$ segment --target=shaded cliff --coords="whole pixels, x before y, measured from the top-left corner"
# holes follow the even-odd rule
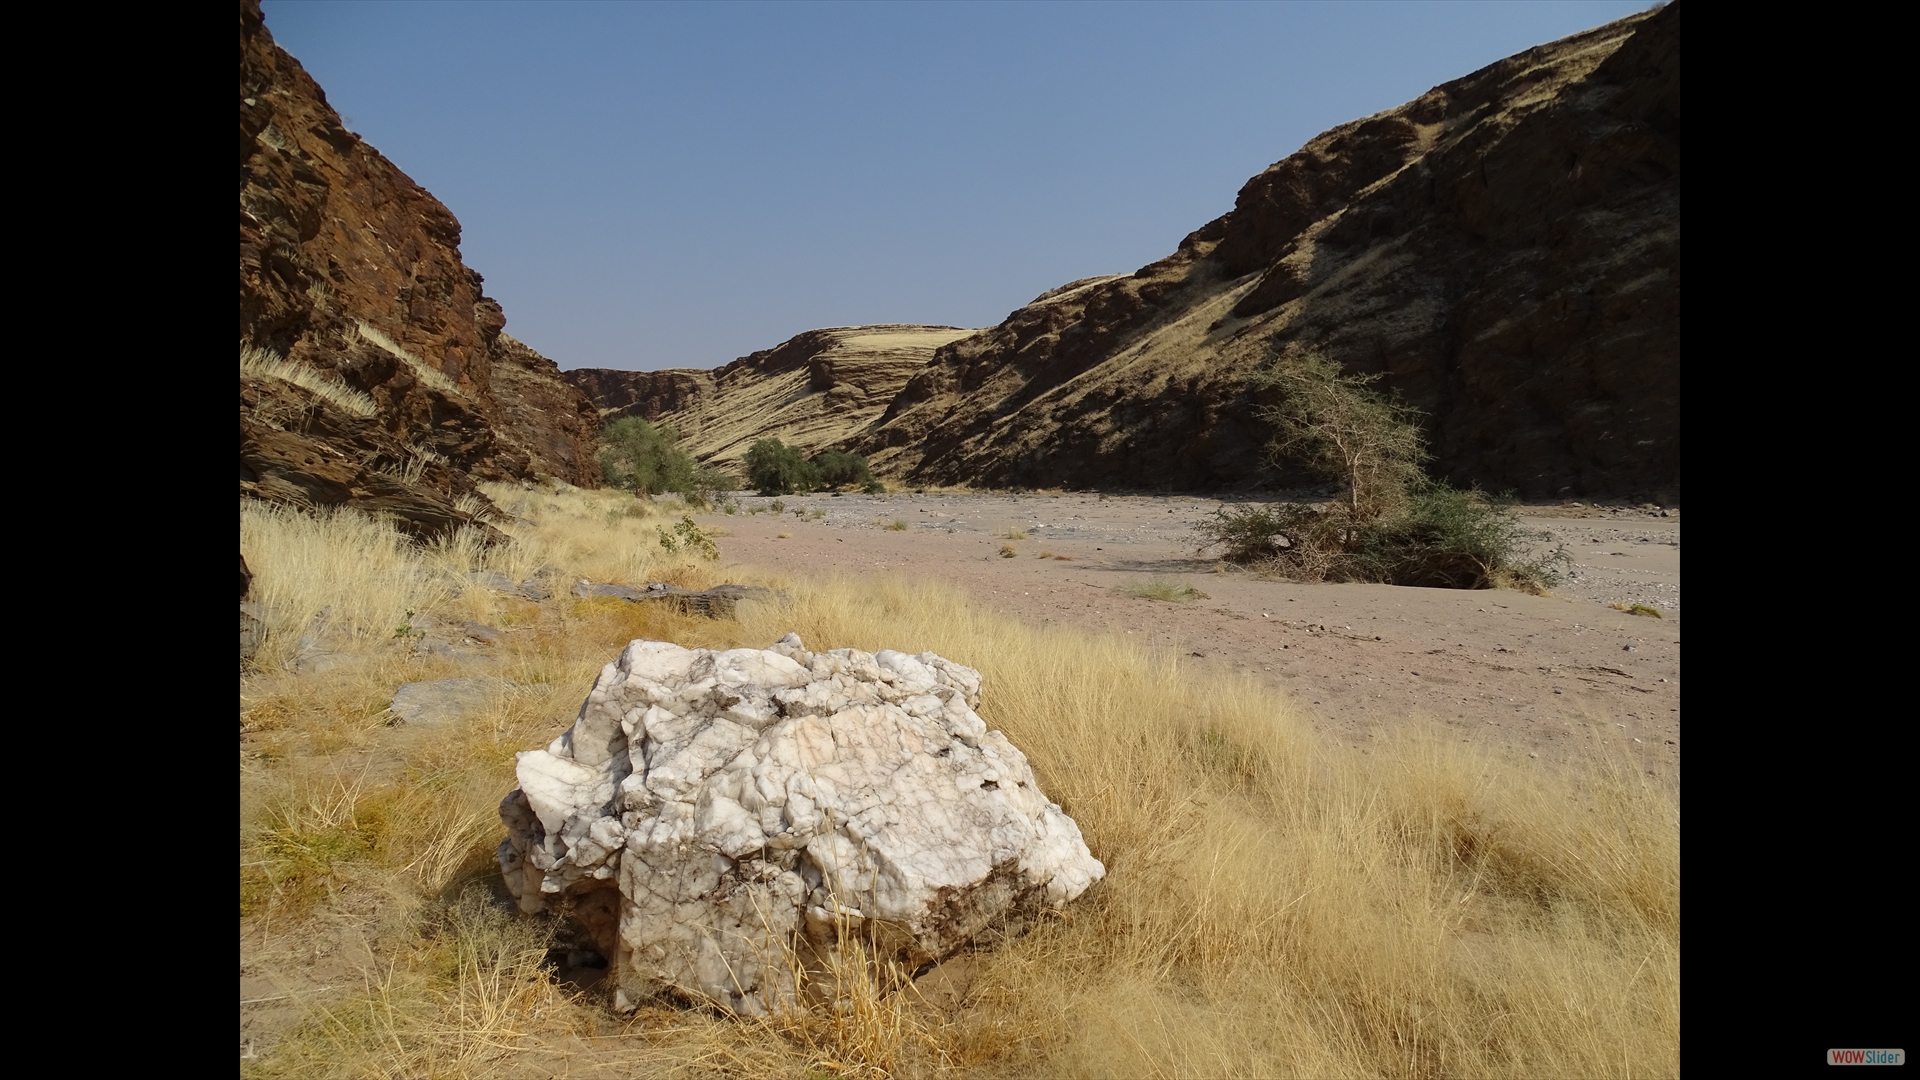
[[[267,33],[257,0],[240,3],[240,343],[285,361],[274,365],[258,353],[241,371],[241,493],[302,506],[349,504],[395,513],[412,531],[426,536],[467,520],[485,504],[472,482],[549,475],[582,485],[597,482],[591,454],[598,420],[592,407],[551,361],[502,333],[506,317],[459,255],[460,225],[446,207],[343,125],[319,86]]]
[[[1245,184],[1232,211],[1188,236],[1173,254],[1130,275],[1090,279],[1050,292],[994,328],[944,346],[855,445],[889,475],[926,482],[1024,486],[1209,488],[1253,486],[1272,478],[1247,374],[1297,348],[1321,349],[1350,371],[1385,373],[1382,385],[1427,413],[1437,474],[1536,497],[1660,492],[1679,496],[1679,3],[1505,58],[1399,108],[1331,129]]]

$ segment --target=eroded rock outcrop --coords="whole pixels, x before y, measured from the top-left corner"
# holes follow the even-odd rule
[[[545,749],[519,754],[518,787],[500,805],[509,833],[498,853],[508,886],[527,913],[561,905],[579,919],[608,957],[622,1004],[667,991],[751,1014],[779,1009],[794,999],[789,950],[830,953],[842,928],[871,931],[908,965],[947,957],[996,920],[1072,901],[1105,874],[1071,819],[1039,791],[1023,754],[977,715],[980,673],[930,653],[807,652],[794,634],[765,650],[694,651],[661,641],[634,641],[603,670],[573,726]]]
[[[1395,109],[1333,128],[1245,184],[1232,211],[1189,235],[1172,255],[1130,274],[1086,280],[1042,296],[996,327],[946,346],[903,390],[871,433],[853,444],[881,472],[910,481],[1020,486],[1205,488],[1254,485],[1269,477],[1262,454],[1269,435],[1245,376],[1297,348],[1320,349],[1352,372],[1384,374],[1381,385],[1427,413],[1435,470],[1450,479],[1533,496],[1679,493],[1680,6],[1678,2],[1511,56]]]
[[[812,329],[772,348],[756,352],[713,370],[675,369],[652,372],[579,369],[565,373],[610,418],[630,415],[670,425],[682,435],[684,447],[704,462],[737,467],[754,441],[773,436],[810,454],[866,436],[907,382],[927,364],[939,348],[976,332],[957,327],[892,324]]]
[[[408,531],[427,536],[472,521],[484,503],[473,482],[550,476],[585,486],[598,482],[592,456],[597,414],[553,362],[502,333],[506,316],[459,257],[460,224],[446,207],[343,125],[318,84],[268,34],[257,0],[240,5],[239,336],[241,346],[270,353],[277,364],[241,364],[241,494],[301,506],[352,505],[396,514]]]
[[[1385,375],[1381,385],[1428,415],[1434,471],[1450,480],[1533,497],[1638,495],[1676,502],[1679,486],[1680,3],[1675,3],[1516,54],[1393,109],[1330,129],[1245,183],[1231,211],[1188,235],[1171,255],[1132,273],[1088,278],[1048,291],[994,327],[944,342],[882,407],[852,397],[836,412],[817,375],[792,362],[820,344],[809,334],[712,372],[638,373],[621,406],[688,431],[717,431],[694,448],[706,460],[724,459],[769,434],[816,449],[830,441],[867,456],[877,474],[899,482],[1066,488],[1241,489],[1310,479],[1299,463],[1274,473],[1250,373],[1298,349],[1320,349],[1350,372]]]

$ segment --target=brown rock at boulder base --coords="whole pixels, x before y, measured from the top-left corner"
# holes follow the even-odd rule
[[[1530,496],[1643,492],[1676,502],[1679,488],[1679,3],[1522,52],[1392,110],[1332,129],[1246,183],[1232,211],[1188,236],[1173,255],[1131,274],[1081,280],[1043,295],[998,326],[944,346],[853,445],[887,475],[934,484],[1188,489],[1253,486],[1276,479],[1263,462],[1268,435],[1247,375],[1302,347],[1323,350],[1352,372],[1384,374],[1382,386],[1427,413],[1436,472],[1451,480]]]
[[[756,352],[712,371],[685,369],[645,372],[580,369],[566,375],[593,399],[607,419],[631,415],[670,426],[680,433],[688,451],[704,462],[737,467],[754,441],[772,436],[809,453],[845,444],[866,434],[913,375],[923,369],[939,348],[977,332],[957,327],[892,324],[810,330],[773,348]]]
[[[459,255],[460,225],[446,207],[343,125],[319,86],[269,35],[256,0],[240,3],[240,338],[370,396],[375,416],[361,418],[271,377],[242,380],[242,494],[305,505],[351,504],[394,511],[427,534],[456,519],[451,502],[473,492],[472,480],[552,477],[592,485],[595,411],[549,360],[502,333],[506,317]],[[406,456],[437,463],[408,477]]]

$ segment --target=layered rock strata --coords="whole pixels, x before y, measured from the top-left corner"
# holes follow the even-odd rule
[[[810,453],[845,445],[866,435],[908,381],[928,363],[937,349],[976,332],[956,327],[909,325],[875,325],[812,330],[713,370],[671,369],[649,373],[580,368],[565,374],[610,418],[632,415],[669,424],[682,435],[684,447],[704,462],[737,467],[754,441],[771,436]]]
[[[446,207],[343,125],[319,86],[267,33],[257,0],[240,3],[239,335],[241,347],[241,492],[301,506],[349,505],[394,512],[411,532],[433,534],[472,520],[484,503],[472,482],[549,476],[583,485],[597,482],[592,456],[598,416],[552,361],[502,333],[506,317],[459,255],[460,225]]]
[[[869,397],[835,415],[818,392],[807,408],[848,420],[828,430],[895,482],[996,486],[1189,490],[1252,487],[1307,479],[1295,462],[1273,470],[1265,458],[1271,434],[1249,376],[1299,350],[1317,349],[1425,412],[1435,472],[1453,481],[1535,498],[1579,495],[1679,499],[1680,2],[1502,59],[1398,108],[1333,128],[1244,184],[1231,211],[1187,236],[1170,256],[1131,273],[1084,279],[1047,292],[994,327],[944,343],[876,413]],[[651,373],[618,407],[690,431],[725,430],[697,447],[709,459],[735,456],[757,437],[784,432],[783,403],[804,399],[815,376],[771,361],[813,347],[807,335],[718,371]],[[576,374],[605,407],[613,399]]]
[[[1427,413],[1435,470],[1449,479],[1535,496],[1679,492],[1680,3],[1674,4],[1520,53],[1392,110],[1332,129],[1244,185],[1232,211],[1189,235],[1171,256],[1128,275],[1078,282],[1039,299],[995,328],[947,346],[909,383],[858,448],[896,476],[935,483],[1192,488],[1255,485],[1268,476],[1250,373],[1302,348],[1323,351],[1352,372],[1384,374],[1382,386]]]

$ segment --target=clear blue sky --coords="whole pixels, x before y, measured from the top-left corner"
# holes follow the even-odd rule
[[[814,327],[882,322],[990,326],[1047,289],[1092,274],[1128,272],[1170,253],[1184,235],[1229,209],[1242,183],[1328,127],[1395,106],[1507,55],[1648,8],[1640,2],[1472,3],[414,3],[266,0],[268,30],[315,76],[353,129],[444,202],[463,223],[463,255],[506,309],[510,333],[567,367],[712,367]]]

